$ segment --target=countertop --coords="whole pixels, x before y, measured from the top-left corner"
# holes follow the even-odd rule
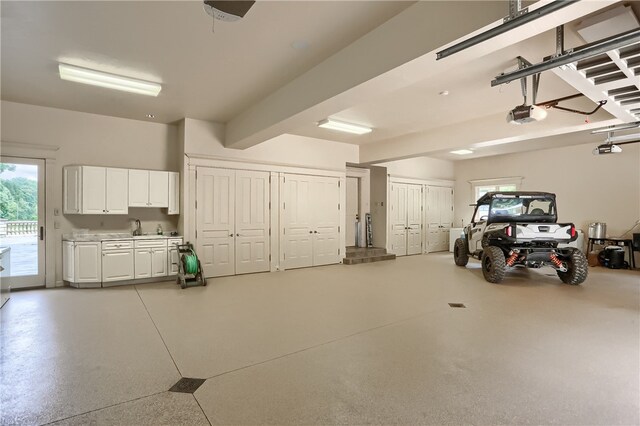
[[[103,233],[99,234],[80,234],[76,235],[72,234],[63,234],[62,241],[85,242],[95,242],[119,240],[136,240],[159,239],[165,239],[184,238],[180,235],[176,236],[164,235],[158,235],[154,234],[138,236],[133,236],[127,233]]]

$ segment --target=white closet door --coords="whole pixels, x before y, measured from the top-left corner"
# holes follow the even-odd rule
[[[270,221],[269,210],[269,200],[270,188],[268,172],[236,171],[236,194],[235,215],[236,239],[235,243],[236,255],[236,274],[269,271],[270,267],[269,257],[270,249],[269,226]]]
[[[450,229],[452,227],[453,217],[453,189],[449,188],[443,187],[440,193],[440,227],[441,225],[439,250],[444,251],[448,250]]]
[[[196,225],[196,250],[206,277],[233,275],[235,271],[234,224],[235,190],[235,174],[232,170],[198,167],[196,175],[197,186]]]
[[[428,252],[433,252],[438,251],[441,244],[440,219],[441,214],[440,209],[440,188],[428,186],[427,189],[426,205],[427,213],[427,236]]]
[[[286,269],[313,266],[312,238],[313,234],[312,223],[312,212],[313,206],[309,204],[314,195],[310,193],[313,177],[309,176],[286,174],[284,178],[283,203],[284,263]]]
[[[390,183],[390,203],[389,207],[390,219],[390,228],[391,252],[398,256],[407,255],[407,184]]]
[[[339,206],[340,200],[340,195],[338,183],[338,178],[320,177],[315,177],[311,184],[312,191],[310,203],[313,207],[312,214],[314,227],[313,232],[313,265],[315,266],[339,263],[341,256],[339,252],[340,246],[339,232],[340,214]]]
[[[422,253],[422,231],[421,227],[422,223],[422,185],[407,184],[407,191],[407,255],[418,254]]]

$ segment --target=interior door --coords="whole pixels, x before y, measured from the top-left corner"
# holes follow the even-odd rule
[[[313,266],[313,250],[312,243],[313,239],[312,218],[313,207],[311,203],[313,196],[310,192],[313,180],[311,176],[288,174],[284,175],[283,203],[283,214],[284,264],[286,269]]]
[[[269,173],[252,171],[236,171],[236,190],[235,219],[236,237],[235,246],[236,274],[260,272],[269,271],[270,267],[269,255],[270,247],[269,228],[270,224],[269,205],[270,194]]]
[[[441,215],[440,212],[440,192],[438,187],[433,187],[429,186],[427,189],[426,206],[427,212],[426,219],[428,252],[432,252],[439,251],[439,247],[441,243],[440,220]]]
[[[408,184],[407,189],[407,255],[420,254],[422,251],[422,185]]]
[[[1,156],[0,161],[0,184],[2,192],[0,215],[0,246],[9,247],[9,262],[7,270],[2,271],[3,280],[7,280],[11,288],[19,288],[40,287],[45,285],[45,243],[44,239],[45,219],[45,161],[41,159],[33,159]]]
[[[357,246],[357,234],[356,230],[359,222],[359,178],[355,177],[346,177],[346,209],[345,213],[346,219],[345,241],[347,247],[352,246]]]
[[[205,277],[232,275],[235,273],[234,221],[235,195],[235,174],[233,170],[198,167],[196,171],[196,183],[197,189],[196,200],[196,249],[204,271]]]
[[[312,193],[311,205],[313,206],[312,214],[314,227],[313,232],[313,265],[316,266],[338,263],[340,260],[340,243],[339,234],[340,212],[339,208],[340,198],[339,193],[338,178],[320,177],[315,177],[311,183]]]
[[[408,229],[407,222],[407,184],[390,183],[390,204],[389,208],[390,216],[390,230],[391,252],[399,256],[407,255],[407,233]]]

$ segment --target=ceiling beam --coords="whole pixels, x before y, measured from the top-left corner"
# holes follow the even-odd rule
[[[552,14],[523,25],[518,30],[502,34],[440,61],[436,61],[436,50],[454,44],[462,38],[470,37],[500,25],[507,11],[507,2],[449,2],[418,2],[393,18],[294,80],[269,95],[228,122],[226,126],[225,147],[243,149],[260,143],[284,133],[295,133],[296,129],[314,123],[353,106],[381,98],[390,93],[436,75],[454,67],[463,65],[476,58],[501,49],[613,4],[616,0],[605,0],[573,3]],[[529,7],[530,12],[551,2],[550,0],[542,0]],[[359,123],[372,125],[376,123]]]

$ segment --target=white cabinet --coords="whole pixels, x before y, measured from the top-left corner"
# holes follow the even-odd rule
[[[128,203],[129,207],[169,207],[169,173],[164,171],[133,170],[129,170],[128,195]]]
[[[125,241],[116,241],[104,242],[102,245],[102,283],[110,282],[130,280],[134,279],[134,265],[133,244],[131,240]]]
[[[180,177],[179,173],[175,172],[169,172],[168,175],[169,182],[168,205],[168,215],[174,215],[179,214],[180,210],[179,209],[179,181]]]
[[[102,264],[101,259],[101,242],[75,242],[63,241],[63,279],[71,283],[98,283],[98,287],[102,277],[101,268]]]
[[[143,248],[141,249],[135,249],[135,279],[147,278],[151,277],[152,268],[151,264],[152,260],[152,256],[151,249],[147,248]]]
[[[135,241],[135,279],[143,278],[162,277],[168,275],[168,264],[167,239],[147,239]]]
[[[128,214],[128,196],[127,192],[128,180],[128,169],[122,169],[87,166],[68,166],[63,169],[63,210],[65,214]]]
[[[160,277],[167,276],[167,266],[168,262],[167,249],[166,247],[162,248],[155,248],[151,249],[152,254],[151,261],[151,273],[152,277]]]

